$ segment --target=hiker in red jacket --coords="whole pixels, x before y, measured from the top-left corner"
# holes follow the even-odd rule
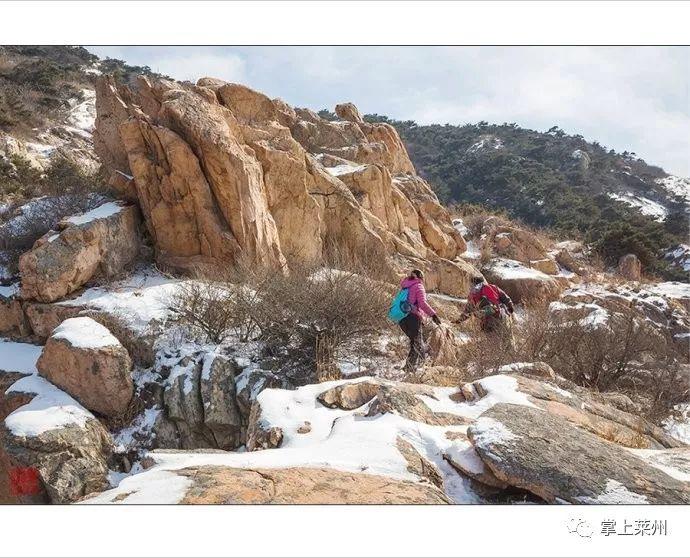
[[[404,369],[408,372],[414,372],[426,357],[427,348],[423,338],[423,316],[429,316],[436,325],[441,323],[439,317],[426,300],[426,294],[423,281],[424,277],[422,271],[415,269],[409,275],[401,281],[401,289],[408,289],[408,301],[411,307],[411,312],[398,323],[410,342],[410,348]]]
[[[472,287],[468,296],[468,300],[462,315],[458,321],[461,322],[473,315],[479,317],[481,330],[487,332],[494,332],[506,329],[504,326],[508,316],[514,314],[514,306],[512,301],[508,295],[501,289],[497,286],[486,282],[482,276],[472,277]]]

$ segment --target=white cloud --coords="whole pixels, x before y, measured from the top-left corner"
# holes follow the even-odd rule
[[[355,102],[362,112],[385,114],[396,118],[416,120],[421,123],[512,122],[542,131],[554,125],[620,151],[629,150],[675,174],[690,175],[690,97],[690,49],[683,47],[100,47],[90,49],[98,54],[122,58],[131,63],[143,64],[182,80],[209,75],[241,82],[295,105],[321,109],[345,100]]]

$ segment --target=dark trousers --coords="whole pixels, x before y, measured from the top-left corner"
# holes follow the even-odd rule
[[[405,366],[405,370],[410,371],[415,371],[420,364],[424,361],[426,354],[426,346],[423,337],[422,319],[411,312],[399,322],[401,329],[408,338],[410,342],[410,348]]]

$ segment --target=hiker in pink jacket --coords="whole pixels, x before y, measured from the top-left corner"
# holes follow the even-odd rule
[[[422,326],[424,315],[429,316],[435,324],[440,325],[440,320],[436,313],[427,302],[425,289],[423,281],[424,277],[422,271],[415,269],[405,278],[401,282],[401,288],[408,289],[408,296],[407,300],[410,304],[412,309],[410,313],[398,323],[410,342],[410,348],[404,370],[413,373],[426,357],[427,348],[424,342]]]

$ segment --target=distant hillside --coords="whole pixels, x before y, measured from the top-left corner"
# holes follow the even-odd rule
[[[648,270],[669,278],[682,280],[688,278],[688,272],[662,259],[668,252],[687,241],[690,194],[690,180],[672,176],[659,167],[651,165],[629,152],[618,153],[577,135],[572,136],[555,127],[544,133],[522,128],[514,124],[492,125],[484,122],[474,125],[419,125],[412,121],[395,121],[379,115],[367,115],[369,121],[387,121],[397,128],[419,173],[430,182],[440,197],[447,203],[473,203],[506,210],[509,215],[536,226],[550,228],[568,235],[579,235],[592,244],[611,265],[624,253],[635,252]]]
[[[92,89],[95,76],[102,73],[112,73],[123,82],[135,75],[152,73],[149,67],[130,66],[122,61],[113,59],[101,60],[82,47],[62,46],[0,46],[0,130],[17,136],[30,138],[37,129],[43,128],[66,114],[71,107],[73,99],[83,100],[83,89]]]

